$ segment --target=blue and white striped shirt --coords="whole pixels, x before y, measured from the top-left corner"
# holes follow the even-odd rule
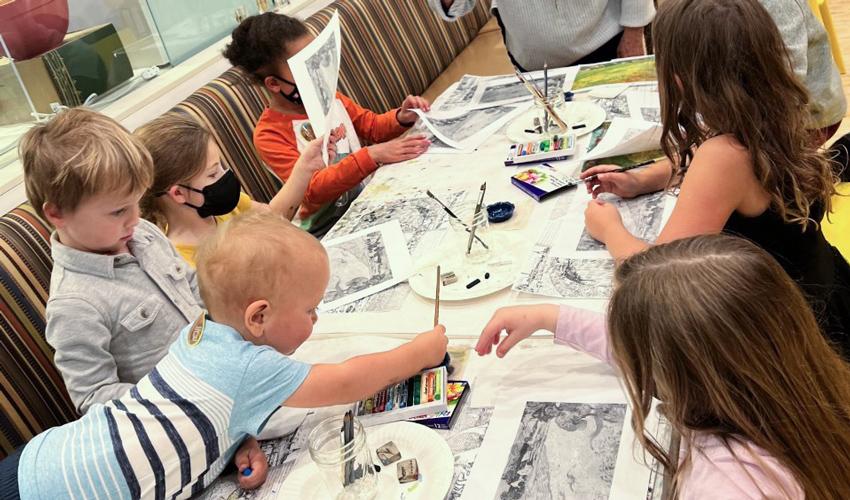
[[[253,345],[228,326],[207,321],[202,336],[194,346],[189,343],[190,326],[186,327],[157,366],[125,395],[104,405],[96,404],[80,420],[43,432],[29,442],[22,453],[18,470],[19,487],[22,499],[65,498],[187,498],[199,492],[216,478],[230,461],[244,437],[258,435],[269,417],[304,382],[311,366],[294,360],[270,348]]]

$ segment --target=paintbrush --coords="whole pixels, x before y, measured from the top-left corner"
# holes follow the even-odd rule
[[[547,104],[549,103],[549,98],[548,75],[548,63],[544,62],[544,70],[543,68],[544,76],[544,97]],[[548,107],[544,114],[544,124],[543,128],[544,132],[548,134],[549,128],[549,118]]]
[[[515,73],[518,78],[537,101],[543,103],[546,110],[555,120],[559,126],[564,129],[568,128],[566,124],[559,116],[545,99],[542,93],[534,84],[524,77],[520,71],[515,67]]]
[[[438,264],[436,274],[435,306],[434,313],[434,328],[439,324],[440,300],[441,278],[441,268]]]
[[[461,224],[467,232],[471,232],[470,228],[448,207],[440,200],[429,190],[426,190],[426,194],[431,198],[437,202],[450,217]],[[479,237],[477,235],[475,238],[485,249],[489,249],[488,245]]]
[[[602,174],[615,173],[620,173],[635,169],[655,163],[656,160],[651,160],[643,162],[637,164],[621,167],[617,170],[610,171],[597,173],[582,179],[583,182],[589,182],[595,180],[598,176]]]
[[[473,216],[472,223],[472,229],[469,236],[467,249],[465,254],[469,255],[473,241],[475,236],[475,232],[477,228],[480,215],[486,190],[486,181],[481,185],[479,197]]]

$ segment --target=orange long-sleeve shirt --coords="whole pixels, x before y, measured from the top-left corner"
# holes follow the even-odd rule
[[[314,213],[325,204],[335,200],[344,193],[358,184],[379,167],[369,154],[368,148],[364,147],[350,154],[337,163],[315,173],[310,181],[301,206],[300,216],[304,218]],[[293,121],[308,120],[307,114],[295,115],[286,115],[266,107],[260,118],[253,134],[254,144],[263,161],[284,181],[288,179],[300,154]],[[396,109],[380,114],[361,107],[344,95],[337,93],[336,97],[342,102],[360,139],[373,143],[384,142],[399,136],[408,129],[397,122]]]

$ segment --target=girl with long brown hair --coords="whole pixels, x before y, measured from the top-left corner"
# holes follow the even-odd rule
[[[818,223],[829,210],[837,179],[827,159],[813,145],[807,91],[793,74],[785,45],[769,13],[755,0],[667,0],[661,5],[653,28],[663,128],[661,143],[668,159],[637,173],[603,173],[587,187],[595,195],[606,191],[626,198],[671,187],[680,188],[676,207],[655,243],[667,242],[683,237],[725,231],[751,239],[773,255],[793,279],[803,287],[828,337],[850,357],[850,266],[824,238]],[[649,245],[633,236],[623,225],[615,206],[593,199],[585,211],[588,233],[605,244],[614,258],[623,259]],[[614,170],[609,165],[589,169],[583,176]]]
[[[850,368],[831,348],[821,334],[816,319],[798,287],[771,256],[750,241],[727,235],[702,235],[655,246],[628,258],[618,267],[606,324],[604,315],[567,306],[544,305],[504,308],[496,312],[481,334],[475,350],[481,355],[489,354],[495,345],[497,356],[502,357],[518,342],[540,329],[553,331],[556,342],[584,351],[617,367],[633,411],[632,424],[641,445],[672,473],[674,498],[783,498],[850,499]],[[654,398],[661,400],[660,410],[683,439],[677,461],[646,432],[645,422]]]

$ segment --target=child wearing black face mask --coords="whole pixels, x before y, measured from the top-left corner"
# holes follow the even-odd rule
[[[299,206],[312,175],[324,167],[321,155],[321,138],[311,141],[295,165],[290,179],[268,205],[253,201],[243,191],[236,175],[222,165],[219,151],[209,131],[193,119],[174,113],[167,113],[139,128],[135,133],[151,154],[154,166],[154,181],[140,202],[142,216],[160,227],[184,259],[194,267],[196,248],[205,238],[213,233],[217,225],[240,213],[251,210],[271,210],[291,220]],[[335,158],[335,145],[339,138],[335,131],[328,146],[329,158]]]
[[[270,104],[258,121],[254,134],[254,145],[265,163],[285,182],[290,182],[296,162],[314,136],[287,60],[310,43],[314,38],[301,21],[284,15],[267,13],[245,19],[232,33],[232,40],[223,53],[234,66],[239,66],[254,76],[270,92]],[[400,107],[380,115],[361,107],[344,95],[337,93],[331,112],[335,126],[343,126],[347,138],[338,144],[337,162],[312,176],[299,213],[302,228],[318,235],[323,234],[344,211],[359,191],[361,182],[383,164],[400,162],[414,158],[425,152],[430,144],[424,136],[398,137],[416,122],[417,116],[411,109],[429,110],[429,103],[421,97],[408,96]],[[360,139],[368,140],[372,145],[360,148]]]

